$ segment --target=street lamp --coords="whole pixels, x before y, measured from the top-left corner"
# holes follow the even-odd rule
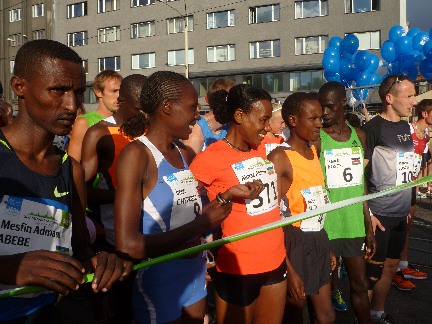
[[[185,62],[185,76],[188,80],[189,76],[188,57],[188,20],[187,16],[184,15],[178,10],[174,7],[167,3],[162,0],[158,0],[178,13],[184,20],[184,42]],[[185,15],[187,13],[186,8],[186,0],[184,0]]]

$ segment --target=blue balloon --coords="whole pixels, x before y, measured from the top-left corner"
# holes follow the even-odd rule
[[[324,71],[324,76],[327,81],[334,81],[341,82],[341,78],[339,73],[333,73],[326,71]]]
[[[367,71],[357,71],[354,80],[356,82],[356,86],[366,86],[370,84],[371,77],[371,73]]]
[[[368,68],[368,71],[371,72],[371,73],[376,71],[379,65],[379,59],[377,55],[371,53],[370,56],[370,64]]]
[[[426,42],[423,48],[423,52],[426,57],[432,56],[432,40],[428,40],[430,41]]]
[[[406,35],[412,38],[414,38],[417,34],[421,32],[422,31],[418,28],[413,28],[409,29],[409,30]]]
[[[335,73],[339,72],[340,64],[340,58],[335,56],[324,56],[322,60],[322,64],[324,68],[324,70],[330,72]]]
[[[353,73],[354,75],[355,70],[351,61],[346,59],[341,59],[340,62],[340,68],[339,72],[342,80],[351,81],[352,81],[354,77]]]
[[[368,69],[370,65],[371,61],[371,58],[369,53],[365,50],[362,50],[358,52],[355,59],[355,68],[359,71],[364,71]]]
[[[383,59],[388,62],[393,62],[396,58],[396,51],[394,43],[388,40],[384,42],[381,48],[380,52]]]
[[[380,75],[376,72],[372,72],[374,73],[371,73],[370,84],[368,85],[376,85],[380,84],[381,79]]]
[[[353,90],[353,94],[354,98],[360,101],[363,101],[367,99],[369,90],[366,88],[364,89],[355,89]]]
[[[432,27],[429,31],[429,35],[431,39],[432,37]]]
[[[349,34],[345,36],[344,41],[344,50],[351,54],[353,54],[358,50],[359,44],[359,42],[358,37],[352,34]]]
[[[412,43],[412,39],[408,36],[402,36],[396,41],[395,45],[397,55],[406,54],[413,50]]]
[[[395,62],[389,63],[388,68],[390,74],[401,74],[400,63],[397,61],[393,61]]]
[[[416,50],[422,53],[424,45],[429,41],[429,34],[426,32],[422,32],[421,30],[413,39],[413,43],[412,45],[414,50]]]
[[[402,36],[407,35],[405,34],[405,30],[402,26],[398,25],[393,25],[389,31],[389,39],[394,43]]]
[[[338,36],[333,36],[329,41],[329,47],[334,47],[338,49],[340,49],[341,41],[342,43],[342,38]]]
[[[418,68],[415,66],[411,66],[406,73],[403,74],[406,74],[409,78],[411,80],[416,80],[418,75]]]
[[[431,58],[427,58],[421,62],[419,66],[419,70],[422,76],[427,79],[432,79],[432,60]]]
[[[335,47],[328,47],[324,52],[323,56],[329,56],[332,57],[330,56],[338,57],[339,59],[340,55],[339,50]]]

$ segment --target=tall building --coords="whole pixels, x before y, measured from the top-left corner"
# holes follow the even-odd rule
[[[379,54],[380,45],[387,39],[389,29],[396,24],[406,25],[406,0],[389,1],[375,0],[325,0],[303,1],[277,0],[170,0],[90,0],[86,1],[72,0],[35,1],[16,1],[3,1],[3,22],[2,26],[8,36],[20,32],[9,19],[9,11],[21,6],[21,10],[27,12],[27,22],[32,12],[29,4],[45,2],[45,9],[53,7],[53,28],[51,32],[51,21],[46,14],[47,35],[74,48],[84,60],[89,87],[95,75],[100,71],[108,68],[117,70],[124,76],[134,73],[148,75],[158,70],[169,70],[188,75],[195,86],[202,101],[209,86],[218,77],[228,77],[239,83],[249,83],[266,89],[275,98],[283,98],[293,91],[306,91],[317,90],[324,81],[321,63],[322,55],[331,37],[354,33],[360,39],[360,48]],[[14,50],[10,45],[7,61],[1,67],[7,80],[9,61],[13,60]],[[30,40],[33,30],[24,20],[19,25]],[[91,91],[87,91],[85,100],[87,108],[95,99]],[[5,3],[17,3],[14,7]]]
[[[16,103],[16,98],[9,88],[9,81],[13,70],[15,54],[21,45],[29,40],[38,39],[53,38],[53,0],[30,0],[26,1],[20,0],[5,0],[0,2],[0,10],[1,16],[0,33],[1,37],[0,48],[1,61],[0,66],[0,80],[4,87],[4,97],[12,103]]]

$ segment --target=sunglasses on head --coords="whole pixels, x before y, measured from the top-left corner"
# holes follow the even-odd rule
[[[388,89],[386,93],[386,95],[389,94],[389,93],[394,85],[397,83],[399,83],[405,80],[409,80],[409,78],[405,75],[398,75],[395,79],[391,84]]]

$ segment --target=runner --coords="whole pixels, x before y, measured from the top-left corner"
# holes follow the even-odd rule
[[[365,176],[368,192],[372,193],[381,191],[393,186],[408,182],[412,180],[414,148],[408,123],[400,119],[410,115],[413,108],[417,103],[415,97],[416,93],[414,85],[405,75],[390,75],[380,84],[379,93],[383,106],[381,115],[375,117],[364,126],[366,137],[365,164],[366,163]],[[412,189],[407,189],[397,193],[370,200],[369,205],[372,214],[371,219],[377,243],[377,250],[374,256],[368,262],[366,268],[369,284],[369,295],[371,299],[371,318],[379,323],[393,323],[393,319],[384,312],[385,303],[392,279],[396,272],[406,236],[407,216],[409,214],[412,196]]]
[[[315,94],[299,92],[291,95],[285,100],[282,110],[283,119],[290,129],[290,136],[285,145],[275,148],[268,157],[274,164],[277,176],[278,192],[282,216],[287,217],[296,215],[308,210],[314,209],[329,202],[325,188],[324,179],[315,147],[310,145],[310,142],[318,140],[321,126],[322,110]],[[287,274],[288,282],[287,306],[284,314],[289,323],[303,323],[303,311],[306,301],[306,296],[310,297],[315,313],[315,323],[333,323],[335,319],[335,314],[332,306],[330,294],[330,277],[335,258],[331,262],[328,236],[323,228],[325,215],[320,215],[284,228],[288,270]]]
[[[86,113],[75,120],[70,136],[70,140],[68,148],[68,154],[79,162],[81,161],[81,154],[83,138],[88,128],[102,120],[113,115],[118,109],[118,100],[120,85],[123,77],[117,72],[113,70],[104,70],[97,74],[93,82],[93,90],[98,102],[98,106],[97,110]]]
[[[413,122],[410,126],[411,135],[413,140],[415,157],[418,165],[414,171],[414,178],[419,177],[421,172],[426,166],[428,161],[429,141],[428,127],[432,125],[432,99],[423,99],[416,107],[417,117],[417,121]],[[395,286],[400,290],[407,291],[414,289],[417,286],[408,279],[427,279],[427,273],[418,270],[408,262],[409,237],[411,232],[412,222],[416,208],[416,188],[414,187],[412,192],[413,196],[412,198],[407,227],[407,232],[405,242],[397,272],[393,278],[392,283]]]
[[[364,195],[363,154],[366,139],[364,131],[348,125],[344,116],[344,109],[347,100],[344,86],[337,82],[328,82],[319,89],[319,100],[323,110],[323,127],[320,132],[320,139],[315,142],[320,158],[320,162],[324,175],[330,201],[334,203],[343,200]],[[369,259],[374,253],[376,245],[367,204],[359,203],[327,213],[324,226],[330,241],[330,248],[337,258],[341,257],[348,273],[350,284],[351,300],[358,323],[370,323],[370,306],[367,292],[368,288],[364,258]],[[332,300],[335,310],[344,311],[348,308],[337,288],[338,276],[336,270],[332,276]]]
[[[220,224],[228,215],[232,207],[231,203],[223,204],[213,201],[201,210],[201,201],[196,189],[197,183],[188,168],[189,157],[186,148],[178,141],[187,139],[199,116],[197,109],[197,94],[192,84],[184,77],[174,72],[160,71],[149,76],[148,81],[141,94],[141,111],[139,120],[122,128],[126,136],[133,136],[147,129],[146,134],[125,146],[119,156],[116,171],[116,194],[114,206],[116,250],[135,260],[143,260],[199,244],[201,234]],[[138,271],[134,286],[134,318],[137,323],[202,322],[205,314],[205,258],[200,254],[155,265]]]
[[[222,124],[230,123],[226,138],[213,144],[195,158],[191,166],[191,170],[200,182],[200,186],[204,186],[210,199],[217,199],[223,203],[233,200],[232,214],[221,224],[221,233],[224,237],[263,225],[280,219],[276,191],[276,177],[272,163],[265,159],[265,155],[256,150],[269,128],[268,122],[271,116],[271,97],[266,91],[244,84],[233,86],[229,92],[221,93],[218,105],[221,109],[215,115],[216,120]],[[222,246],[219,250],[216,259],[216,271],[213,277],[216,293],[216,319],[218,323],[281,323],[286,293],[286,277],[285,250],[283,244],[283,231],[278,229]]]
[[[215,109],[217,110],[220,108],[217,104],[219,94],[230,90],[236,83],[229,79],[217,79],[209,88],[205,99],[209,105],[209,112],[200,118],[194,126],[191,134],[188,139],[184,141],[184,144],[192,149],[197,154],[207,148],[211,144],[225,137],[228,129],[228,125],[219,123],[215,118]]]
[[[89,249],[84,210],[86,200],[83,170],[78,163],[53,145],[54,134],[65,135],[70,131],[85,90],[85,75],[82,65],[82,59],[70,48],[58,42],[50,40],[37,40],[28,42],[20,47],[15,58],[14,74],[11,80],[11,87],[18,98],[18,114],[11,124],[0,130],[0,196],[2,200],[0,211],[1,224],[9,224],[0,228],[0,260],[2,265],[0,273],[0,290],[9,289],[18,286],[40,286],[63,295],[76,291],[84,281],[83,272],[96,272],[91,287],[95,292],[108,290],[116,279],[125,277],[132,270],[132,263],[122,260],[115,255],[102,252],[96,255]],[[47,291],[20,297],[2,299],[0,303],[0,322],[12,321],[24,323],[60,323],[55,305],[57,294]]]
[[[282,134],[286,126],[281,114],[282,106],[280,103],[272,103],[272,116],[269,121],[269,126],[270,128],[266,135],[263,139],[258,149],[259,150],[264,149],[266,156],[275,148],[280,144],[284,143],[284,138]]]

